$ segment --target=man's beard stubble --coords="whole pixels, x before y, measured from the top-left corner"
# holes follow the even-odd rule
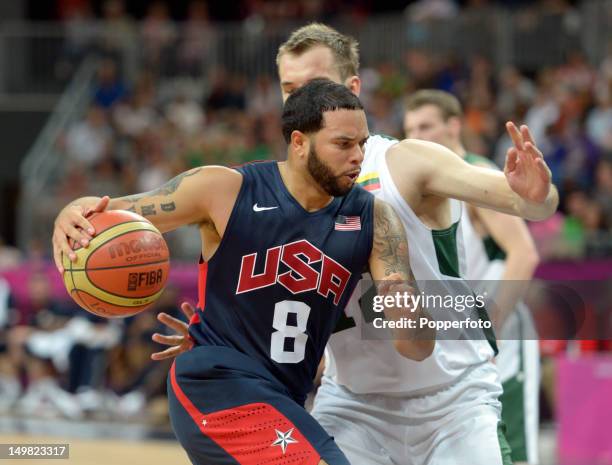
[[[345,195],[350,191],[353,186],[352,184],[347,187],[342,187],[339,182],[340,176],[335,176],[329,166],[320,159],[314,148],[314,144],[311,144],[307,162],[307,167],[308,171],[315,181],[320,185],[322,189],[330,195],[336,197],[340,197]]]

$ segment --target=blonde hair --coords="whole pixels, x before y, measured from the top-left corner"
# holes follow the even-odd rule
[[[346,80],[350,77],[358,74],[359,64],[359,58],[358,43],[354,38],[340,33],[334,29],[321,23],[312,23],[296,30],[290,36],[279,48],[276,60],[277,66],[282,55],[287,54],[300,55],[317,46],[323,46],[328,48],[333,52],[335,64],[342,80]]]

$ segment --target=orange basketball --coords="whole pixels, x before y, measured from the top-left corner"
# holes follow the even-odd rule
[[[159,231],[146,219],[132,212],[120,210],[113,210],[91,215],[88,219],[95,229],[96,234],[86,249],[75,242],[73,246],[78,259],[72,263],[65,255],[63,258],[65,286],[73,299],[83,308],[97,315],[109,318],[131,316],[144,310],[157,300],[163,291],[169,272],[169,253],[166,242]]]

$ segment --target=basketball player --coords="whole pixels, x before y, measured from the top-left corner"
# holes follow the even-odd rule
[[[432,356],[419,363],[397,356],[389,341],[363,341],[359,325],[336,333],[331,337],[326,352],[326,368],[312,413],[333,437],[353,464],[395,464],[492,465],[510,463],[509,451],[500,424],[500,385],[496,368],[491,361],[495,352],[493,340],[457,341],[438,339]],[[377,135],[371,136],[365,145],[365,159],[358,182],[376,196],[391,203],[400,216],[410,238],[410,262],[417,282],[438,280],[443,287],[452,281],[453,293],[466,269],[461,221],[461,203],[450,198],[463,200],[510,214],[536,220],[552,215],[558,203],[558,195],[550,180],[550,173],[527,128],[508,123],[506,127],[515,145],[508,152],[504,174],[469,165],[443,146],[416,140],[398,141]],[[277,59],[282,94],[285,99],[311,79],[325,77],[345,85],[357,95],[360,89],[357,42],[322,24],[312,24],[296,30],[280,48]],[[175,339],[156,339],[173,346],[155,355],[157,359],[175,355],[188,348],[185,326],[161,316],[161,320],[179,332]],[[353,300],[347,310],[359,324],[358,307]],[[472,292],[465,283],[464,292]]]
[[[467,204],[467,213],[461,217],[465,239],[467,262],[467,279],[476,283],[478,292],[488,291],[490,295],[496,295],[497,310],[491,316],[500,337],[499,352],[496,360],[504,392],[501,397],[502,407],[502,419],[506,426],[506,436],[512,451],[512,458],[515,463],[537,464],[537,451],[539,374],[539,351],[538,342],[535,338],[535,327],[529,311],[520,300],[519,283],[531,280],[539,259],[536,248],[525,223],[522,219],[488,209],[475,207]],[[406,102],[404,118],[405,137],[435,142],[444,145],[469,163],[487,168],[498,169],[495,164],[485,158],[466,151],[461,141],[462,125],[462,110],[459,101],[452,94],[437,90],[421,90],[409,96]],[[509,280],[516,283],[504,286]]]
[[[86,245],[94,232],[84,214],[90,209],[131,209],[145,215],[163,232],[188,224],[199,223],[205,263],[201,269],[202,290],[200,308],[192,320],[190,335],[197,345],[176,359],[169,376],[169,410],[174,431],[194,464],[349,464],[333,440],[302,407],[326,343],[364,269],[368,267],[374,279],[382,281],[378,291],[385,294],[407,289],[393,281],[411,279],[405,234],[396,214],[385,203],[354,187],[363,157],[363,146],[369,135],[364,111],[357,97],[343,86],[322,78],[308,83],[287,100],[282,117],[283,134],[288,145],[288,161],[251,164],[237,170],[218,167],[196,168],[180,175],[156,191],[117,199],[88,197],[74,201],[62,210],[56,220],[53,240],[56,265],[60,268],[62,252],[74,259],[67,240],[74,239]],[[435,334],[429,332],[430,340],[415,339],[410,330],[397,330],[395,346],[402,355],[420,360],[432,353]],[[396,308],[385,315],[393,320],[399,316]]]

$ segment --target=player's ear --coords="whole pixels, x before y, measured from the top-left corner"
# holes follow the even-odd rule
[[[360,78],[355,75],[350,77],[345,81],[345,86],[354,94],[355,94],[358,98],[360,94],[361,84]]]
[[[293,152],[300,157],[307,155],[309,150],[309,139],[305,134],[298,130],[294,130],[291,134],[291,139],[290,144]]]

